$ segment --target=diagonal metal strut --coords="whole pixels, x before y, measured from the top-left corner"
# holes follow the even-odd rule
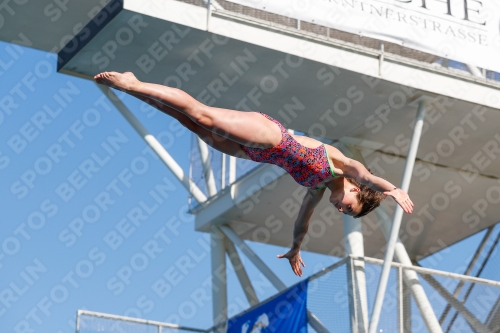
[[[205,195],[191,180],[184,172],[177,162],[171,156],[152,134],[149,133],[146,129],[129,110],[110,88],[97,84],[98,87],[103,93],[112,103],[127,121],[153,150],[165,164],[174,175],[197,201],[200,203],[205,201],[208,199]]]
[[[276,275],[250,248],[234,231],[233,229],[226,225],[223,225],[219,227],[221,231],[225,234],[227,238],[237,246],[263,274],[279,291],[285,290],[287,287]],[[328,329],[324,326],[314,314],[307,310],[307,315],[309,323],[318,333],[329,333]]]

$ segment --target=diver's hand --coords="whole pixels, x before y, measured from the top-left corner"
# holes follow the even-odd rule
[[[390,191],[382,192],[387,196],[392,196],[397,203],[401,206],[404,211],[405,212],[411,214],[413,210],[414,205],[413,203],[406,192],[398,188],[396,188]]]
[[[302,271],[301,264],[303,268],[305,265],[302,259],[300,254],[300,250],[298,250],[292,249],[285,254],[283,254],[277,255],[277,258],[284,258],[288,259],[292,269],[294,273],[298,276],[302,276]]]

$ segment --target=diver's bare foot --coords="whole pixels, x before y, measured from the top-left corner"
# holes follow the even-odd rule
[[[97,83],[109,86],[122,91],[128,91],[132,90],[135,85],[139,82],[132,72],[126,72],[122,73],[114,72],[105,72],[95,75],[94,79]]]

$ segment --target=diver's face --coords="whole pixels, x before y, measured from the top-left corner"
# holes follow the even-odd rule
[[[352,216],[357,216],[360,212],[362,207],[357,198],[357,195],[360,190],[359,188],[353,185],[349,186],[348,187],[347,183],[343,190],[336,192],[338,193],[332,192],[330,198],[330,202],[336,207],[339,212]]]

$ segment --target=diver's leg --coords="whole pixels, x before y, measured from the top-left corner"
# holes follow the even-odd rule
[[[185,127],[192,132],[199,136],[202,140],[215,149],[223,153],[233,156],[241,158],[249,159],[248,155],[243,151],[238,143],[211,132],[197,124],[187,116],[175,110],[168,106],[148,97],[140,95],[130,94],[135,97],[152,106],[164,113],[169,115],[176,119]]]
[[[96,82],[107,85],[126,92],[135,96],[144,96],[157,101],[184,114],[190,118],[197,124],[210,131],[219,135],[246,146],[265,148],[269,148],[277,145],[281,140],[281,132],[278,126],[274,123],[258,113],[254,112],[246,112],[210,107],[199,102],[189,95],[181,90],[161,85],[141,82],[131,73],[104,72],[95,77]]]

